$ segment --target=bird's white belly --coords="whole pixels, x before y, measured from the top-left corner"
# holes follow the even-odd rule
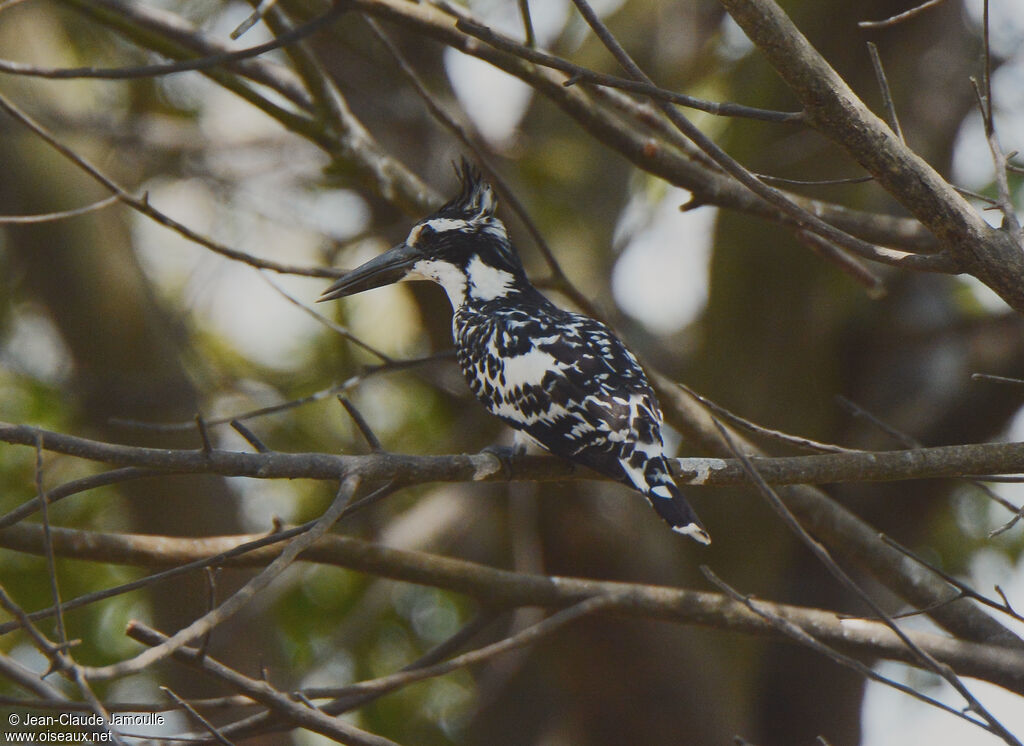
[[[523,355],[505,358],[502,362],[502,366],[505,379],[505,387],[512,388],[526,385],[535,386],[540,386],[546,374],[553,372],[558,373],[567,366],[554,358],[551,354],[535,347]],[[496,349],[493,354],[498,354]]]

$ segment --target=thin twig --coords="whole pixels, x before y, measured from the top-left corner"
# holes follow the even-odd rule
[[[910,19],[930,8],[941,4],[944,0],[927,0],[927,1],[915,7],[885,19],[877,21],[864,21],[858,22],[858,27],[863,28],[885,28]]]
[[[35,215],[13,216],[0,216],[0,225],[9,224],[33,224],[53,222],[94,212],[116,203],[120,200],[116,194],[82,207],[67,210]]]
[[[898,430],[882,420],[866,409],[846,397],[840,395],[836,397],[836,401],[844,408],[855,416],[863,418],[888,435],[905,448],[916,450],[924,448],[922,443],[908,434]],[[985,494],[988,498],[997,503],[1015,515],[1013,519],[990,536],[1008,530],[1019,520],[1023,510],[993,490],[973,475],[963,475],[967,482]]]
[[[47,707],[62,711],[64,706],[74,706],[61,691],[47,682],[37,673],[5,654],[0,653],[0,674],[5,680],[18,686],[27,691],[36,695],[39,699],[30,701],[40,707]],[[22,700],[6,701],[14,698],[0,697],[0,704],[17,706]],[[83,706],[90,711],[92,707]]]
[[[455,23],[457,29],[498,49],[530,62],[566,73],[570,77],[566,84],[587,83],[641,94],[654,100],[672,103],[720,116],[741,117],[779,123],[791,123],[803,121],[803,112],[786,112],[766,110],[728,102],[712,102],[658,87],[648,80],[642,81],[631,80],[594,71],[547,53],[523,45],[495,32],[487,26],[468,19],[461,19]]]
[[[117,196],[118,200],[153,220],[189,240],[225,257],[248,265],[281,273],[308,276],[333,278],[342,275],[338,270],[317,267],[311,268],[287,265],[257,258],[245,252],[230,248],[202,235],[155,208],[149,203],[148,194],[140,197],[131,194],[82,156],[59,140],[49,131],[5,97],[0,94],[0,108],[29,129],[76,166]]]
[[[498,613],[489,609],[483,609],[472,619],[450,637],[437,645],[412,662],[403,667],[401,671],[407,671],[432,665],[459,651],[474,637],[493,622]],[[319,708],[324,713],[337,716],[365,706],[385,693],[370,693],[354,696],[335,698],[333,693],[336,689],[327,687],[301,689],[296,695],[307,701],[331,696],[332,700]],[[225,726],[222,731],[236,738],[242,738],[273,730],[273,724],[281,720],[270,713],[259,713]]]
[[[711,412],[730,424],[756,435],[760,435],[781,443],[820,452],[835,453],[848,453],[857,452],[856,449],[850,449],[834,444],[821,442],[800,436],[795,436],[773,429],[762,426],[739,416],[706,397],[700,394],[684,383],[677,381],[675,385],[697,401]]]
[[[299,41],[284,48],[285,54],[291,59],[296,71],[304,83],[313,100],[318,117],[324,121],[328,128],[333,126],[339,132],[351,135],[350,123],[352,116],[348,110],[337,87],[310,49],[305,41]],[[276,37],[280,38],[291,33],[290,21],[283,10],[274,4],[276,0],[264,0],[260,5],[266,4],[264,20]]]
[[[152,477],[160,473],[149,469],[130,466],[100,473],[67,482],[46,492],[43,499],[51,505],[70,496],[100,487],[136,479]],[[42,501],[38,495],[0,517],[0,529],[13,525],[40,510]]]
[[[380,695],[429,678],[434,678],[458,669],[483,662],[501,654],[532,644],[574,621],[600,611],[609,611],[625,600],[612,594],[608,596],[598,595],[558,612],[510,637],[505,638],[497,642],[433,665],[414,668],[351,685],[330,690],[330,696],[339,697],[360,696],[370,694]]]
[[[430,667],[439,663],[463,648],[468,642],[493,623],[499,613],[494,610],[485,608],[448,638],[429,650],[417,659],[402,668],[400,672],[407,672]],[[315,689],[311,688],[303,692],[311,698],[332,697],[333,701],[321,707],[324,712],[335,715],[344,713],[363,706],[376,698],[377,694],[371,693],[350,697],[339,696],[334,690],[328,691],[324,688]]]
[[[524,31],[524,42],[527,47],[532,48],[536,47],[536,37],[533,26],[529,4],[529,0],[518,0],[519,9]]]
[[[348,2],[344,0],[335,0],[329,10],[287,33],[261,44],[235,51],[228,51],[199,58],[168,63],[115,68],[80,67],[74,68],[47,68],[6,60],[0,60],[0,73],[50,79],[75,79],[86,78],[120,80],[150,78],[189,71],[200,71],[257,57],[274,50],[293,44],[326,26],[348,10]]]
[[[757,172],[752,172],[758,178],[766,183],[770,184],[804,186],[823,186],[844,185],[865,183],[874,181],[874,177],[870,175],[855,177],[828,179],[797,179],[781,177]]]
[[[233,419],[230,423],[231,427],[237,432],[251,445],[255,448],[258,453],[266,454],[272,451],[269,447],[265,445],[253,431],[241,422]]]
[[[214,610],[200,617],[159,645],[130,658],[107,666],[86,668],[89,680],[108,680],[137,673],[202,636],[237,613],[289,566],[299,554],[315,542],[344,514],[360,483],[358,475],[343,480],[330,507],[306,532],[290,540],[278,557]]]
[[[196,428],[200,436],[203,452],[208,453],[213,450],[213,446],[208,427],[206,421],[200,413],[195,414],[195,420]]]
[[[232,742],[225,737],[216,726],[203,716],[188,702],[175,693],[173,690],[166,686],[161,686],[158,688],[170,697],[180,709],[184,710],[188,716],[200,723],[204,728],[215,740],[215,741],[223,746],[233,746]]]
[[[454,351],[445,351],[418,358],[403,360],[394,360],[378,365],[368,366],[359,374],[351,377],[337,385],[322,389],[306,396],[240,413],[207,420],[207,425],[219,425],[228,424],[234,421],[245,421],[293,409],[351,391],[366,380],[380,374],[407,370],[435,362],[454,359]],[[191,421],[157,423],[117,418],[110,418],[110,422],[117,425],[155,432],[173,432],[190,430],[196,425]],[[0,518],[0,528],[4,524]]]
[[[360,412],[348,398],[339,395],[338,399],[341,404],[367,443],[372,453],[379,453],[385,451],[381,442]]]
[[[67,645],[55,645],[36,627],[31,618],[7,593],[4,587],[0,584],[0,606],[13,617],[14,621],[10,623],[13,627],[22,629],[28,636],[37,650],[45,656],[50,664],[49,671],[44,676],[58,670],[62,671],[69,668],[74,664],[66,656]]]
[[[983,76],[980,88],[975,78],[970,78],[976,92],[983,120],[986,139],[993,163],[998,197],[997,202],[998,207],[1003,216],[1003,228],[1019,248],[1024,252],[1024,237],[1021,232],[1021,225],[1017,215],[1007,173],[1008,156],[1004,152],[999,140],[994,121],[994,106],[991,81],[992,73],[992,64],[990,42],[990,29],[989,0],[983,0]]]
[[[273,289],[286,300],[320,323],[354,344],[370,353],[385,363],[393,362],[392,358],[377,348],[363,341],[349,330],[311,308],[288,293],[269,276],[266,271],[260,271],[261,278]]]
[[[1001,605],[977,592],[964,583],[893,539],[887,535],[881,534],[880,539],[932,572],[958,590],[957,597],[968,597],[983,605],[1005,614],[1019,621],[1024,621],[1024,617],[1020,616],[1011,606],[1005,596],[1001,594],[1003,601]]]
[[[971,380],[981,381],[985,381],[1004,384],[1009,384],[1024,387],[1024,379],[990,374],[979,373],[975,373],[971,375]]]
[[[868,41],[867,45],[872,64],[881,93],[885,109],[890,127],[900,140],[905,142],[904,136],[901,129],[893,98],[876,43]]]
[[[278,0],[262,0],[251,14],[230,33],[230,36],[234,41],[241,37],[244,33],[257,24],[276,3]]]
[[[203,572],[207,593],[207,600],[206,611],[210,613],[217,605],[216,579],[219,568],[208,566],[203,568]],[[212,637],[213,630],[211,629],[201,638],[197,647],[200,655],[205,656],[210,644]]]
[[[832,264],[866,290],[867,296],[873,300],[880,299],[886,295],[886,288],[882,279],[862,262],[834,243],[816,234],[806,230],[798,230],[794,233],[798,241],[807,247],[814,253]]]
[[[741,594],[719,578],[706,566],[701,566],[701,571],[708,580],[735,601],[740,603],[765,620],[785,635],[826,657],[857,672],[866,678],[883,684],[964,720],[985,730],[990,730],[984,723],[970,717],[965,713],[925,694],[907,685],[895,681],[878,673],[869,666],[823,643],[808,632],[779,615],[775,614],[749,596]]]
[[[782,192],[762,182],[742,165],[730,156],[672,105],[662,100],[656,100],[657,104],[676,127],[729,174],[752,192],[778,208],[796,222],[799,227],[812,232],[862,257],[881,262],[920,270],[949,273],[956,271],[956,267],[946,254],[921,255],[895,251],[877,246],[842,231],[799,206]],[[597,36],[631,77],[649,85],[655,85],[615,38],[585,0],[572,0],[580,13]]]
[[[68,643],[62,603],[53,548],[51,526],[49,518],[48,502],[43,485],[43,453],[42,436],[36,438],[35,449],[35,463],[34,476],[37,498],[43,526],[44,543],[46,551],[45,555],[51,595],[56,612],[56,627],[59,645],[62,649],[67,647]]]
[[[248,677],[210,657],[199,657],[194,648],[178,647],[172,652],[175,659],[210,675],[238,691],[270,708],[273,712],[298,726],[329,737],[340,743],[352,746],[400,746],[394,742],[356,727],[338,718],[334,718],[298,702],[271,686],[265,681]],[[131,638],[150,646],[150,651],[164,648],[174,638],[163,635],[140,622],[133,622],[126,632]]]
[[[315,521],[310,521],[298,526],[261,536],[251,541],[243,542],[230,549],[212,554],[130,582],[87,594],[65,601],[63,605],[64,610],[73,610],[142,588],[201,569],[220,566],[236,558],[270,545],[282,542],[306,532],[314,525]],[[27,618],[34,621],[51,617],[56,614],[56,607],[51,607],[28,613]],[[0,624],[0,635],[6,634],[17,628],[18,624],[10,623]],[[203,542],[196,541],[200,546]]]
[[[1020,741],[995,718],[966,687],[954,671],[947,665],[941,663],[915,643],[869,595],[835,562],[826,548],[807,532],[777,494],[759,475],[748,457],[736,447],[726,428],[715,420],[719,433],[742,463],[758,490],[784,522],[824,565],[831,575],[871,609],[900,640],[920,663],[922,668],[930,670],[941,677],[957,691],[967,704],[968,708],[985,721],[983,727],[1013,746],[1022,746]]]

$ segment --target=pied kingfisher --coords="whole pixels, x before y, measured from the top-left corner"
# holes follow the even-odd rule
[[[340,278],[324,292],[320,300],[336,299],[402,280],[427,279],[442,285],[454,309],[453,334],[459,364],[471,390],[488,411],[554,454],[575,461],[640,491],[672,529],[707,545],[710,537],[671,477],[661,435],[662,416],[656,397],[637,359],[605,325],[590,318],[557,308],[531,284],[503,223],[495,216],[496,198],[491,188],[465,161],[459,170],[462,190],[456,197],[412,228],[405,241]]]

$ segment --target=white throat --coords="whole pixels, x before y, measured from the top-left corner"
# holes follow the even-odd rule
[[[446,292],[453,308],[458,309],[465,301],[467,283],[465,274],[456,266],[450,262],[431,260],[420,260],[412,266],[405,278],[412,279],[420,278],[433,281],[442,286]]]
[[[433,281],[442,286],[446,292],[453,307],[457,309],[465,303],[467,294],[476,300],[486,301],[507,296],[515,281],[514,275],[507,271],[492,267],[474,255],[464,271],[452,263],[441,260],[420,260],[413,265],[404,279],[424,279]]]

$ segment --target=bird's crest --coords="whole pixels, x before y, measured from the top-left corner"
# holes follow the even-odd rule
[[[439,210],[437,215],[441,217],[460,218],[473,222],[493,217],[497,206],[497,199],[493,189],[483,178],[479,170],[463,158],[455,167],[456,173],[460,181],[461,188],[459,193]]]

